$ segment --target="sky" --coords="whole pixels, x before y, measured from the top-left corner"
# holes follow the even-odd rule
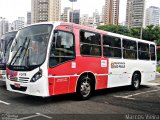
[[[25,17],[25,19],[27,15],[27,11],[31,11],[31,0],[0,0],[0,17],[6,18],[10,22],[17,19],[19,17]],[[105,4],[105,0],[77,0],[77,2],[73,4],[75,10],[76,9],[80,9],[82,15],[83,14],[89,14],[91,16],[95,10],[96,8],[101,14],[102,8],[102,6]],[[126,11],[126,4],[127,0],[120,0],[120,11],[119,16],[120,14],[119,22],[121,22],[125,21]],[[160,7],[160,0],[146,0],[146,8],[148,8],[150,6],[155,6]],[[70,7],[72,6],[71,2],[68,1],[70,0],[61,0],[62,6],[61,12],[62,11],[63,13],[63,8],[66,7]]]

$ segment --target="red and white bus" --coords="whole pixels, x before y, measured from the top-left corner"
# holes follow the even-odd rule
[[[49,96],[76,92],[78,96],[82,99],[87,99],[90,97],[94,90],[123,86],[131,85],[132,88],[137,89],[139,88],[140,84],[142,84],[155,79],[156,69],[156,56],[155,43],[134,38],[112,33],[90,28],[82,26],[76,24],[61,22],[56,22],[50,23],[40,23],[26,27],[20,30],[17,35],[12,44],[10,52],[9,60],[7,66],[7,89],[10,91],[26,94],[45,97]]]
[[[2,81],[6,81],[6,64],[8,60],[9,56],[9,50],[11,46],[11,44],[16,35],[17,31],[11,31],[13,32],[9,32],[2,35],[0,39],[0,82]],[[4,83],[4,82],[2,83],[3,85]],[[0,84],[1,85],[1,82]]]

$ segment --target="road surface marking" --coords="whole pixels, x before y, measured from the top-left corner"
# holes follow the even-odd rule
[[[1,101],[0,99],[0,103],[7,104],[5,105],[9,105],[11,104],[4,101]]]
[[[131,97],[139,95],[153,92],[160,91],[160,89],[156,89],[158,90],[154,90],[143,92],[138,93],[130,95],[124,96],[115,96],[113,97],[118,97],[128,99],[136,99]]]
[[[17,119],[15,120],[26,120],[32,118],[34,118],[40,116],[50,119],[51,119],[53,118],[46,115],[40,113],[36,113],[36,115],[32,115],[30,116]]]
[[[160,85],[159,83],[146,83],[143,85],[152,86],[156,86]]]
[[[36,113],[36,114],[44,117],[50,119],[52,119],[52,117],[39,113]]]

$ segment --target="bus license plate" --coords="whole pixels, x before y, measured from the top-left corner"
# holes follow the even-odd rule
[[[17,88],[20,88],[21,87],[20,84],[16,83],[13,85]]]

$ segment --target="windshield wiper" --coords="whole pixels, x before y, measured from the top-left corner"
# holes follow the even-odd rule
[[[27,59],[25,61],[26,63],[25,64],[27,69],[29,65],[29,53],[27,52],[29,52],[27,48],[28,48],[30,43],[30,38],[28,41],[27,47],[25,49],[24,55],[22,61],[23,61],[26,56],[27,53]]]
[[[27,37],[25,38],[25,40],[22,45],[18,48],[17,52],[15,54],[12,59],[10,63],[10,66],[11,64],[14,65],[17,60],[21,55],[22,54],[23,50],[27,49],[25,46],[26,45],[27,40],[29,40],[27,47],[29,45],[30,39],[27,39]],[[17,56],[18,53],[20,54]],[[19,53],[19,51],[21,52]],[[23,58],[25,58],[23,57]],[[21,51],[20,50],[21,50]],[[25,55],[24,55],[25,56]],[[16,56],[17,56],[17,57]],[[14,62],[13,62],[14,61]]]

